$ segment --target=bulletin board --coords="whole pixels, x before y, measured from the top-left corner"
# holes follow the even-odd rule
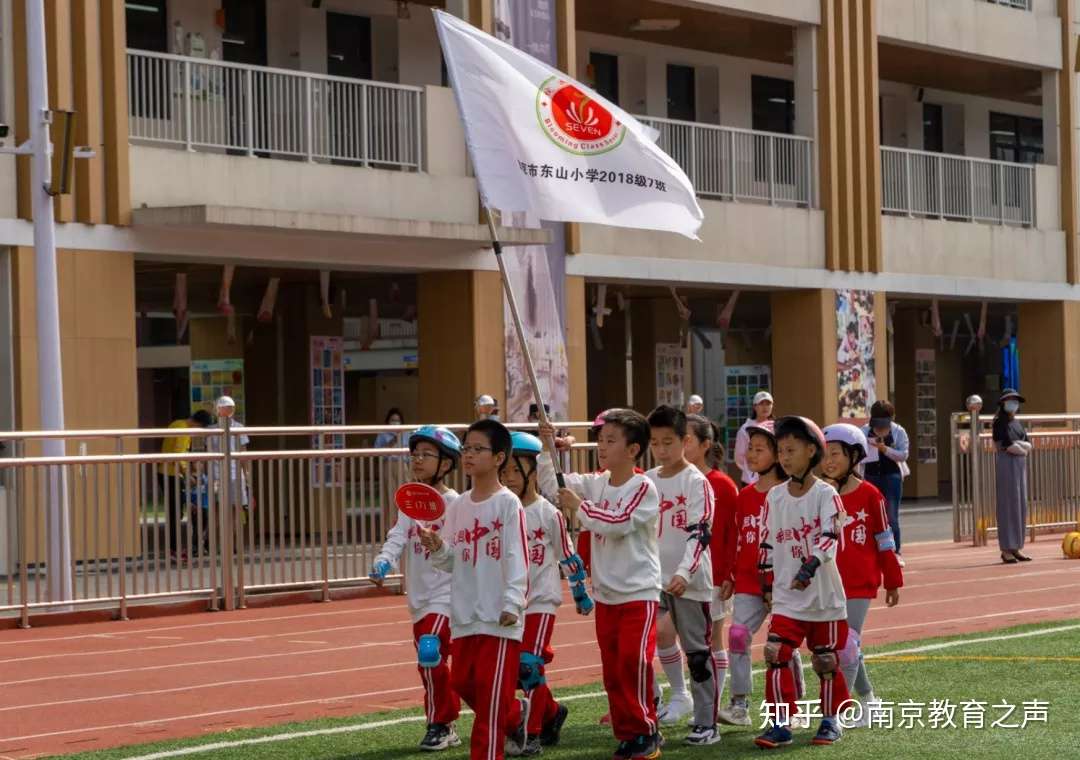
[[[230,396],[235,403],[235,418],[241,421],[246,421],[243,359],[225,359],[223,360],[196,360],[191,362],[189,380],[191,413],[201,409],[216,417],[216,400],[223,396]]]
[[[344,384],[344,340],[340,337],[311,336],[310,342],[311,392],[311,425],[318,426],[343,425],[345,421]],[[341,460],[313,464],[313,482],[317,485],[337,485],[342,481]],[[332,449],[344,449],[346,436],[338,434],[325,434],[320,436],[313,436],[312,443],[313,448]]]
[[[733,462],[736,436],[743,423],[753,415],[753,397],[757,392],[771,389],[771,368],[767,365],[733,365],[725,368],[726,390],[725,418],[722,428],[724,432],[726,453],[729,462]]]

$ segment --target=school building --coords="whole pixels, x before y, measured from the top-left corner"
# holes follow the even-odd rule
[[[72,192],[56,197],[66,424],[72,428],[162,426],[224,390],[242,399],[245,424],[380,423],[389,407],[400,407],[407,422],[466,420],[476,395],[513,396],[521,374],[509,371],[503,297],[429,7],[441,7],[513,42],[527,17],[555,64],[657,129],[661,145],[683,166],[698,191],[705,218],[698,243],[672,235],[592,225],[501,226],[509,249],[546,246],[566,355],[564,419],[587,419],[603,408],[629,403],[640,409],[700,392],[712,417],[737,427],[754,391],[768,386],[780,412],[799,412],[825,422],[864,414],[872,398],[892,398],[914,445],[908,495],[931,496],[948,480],[948,417],[972,391],[993,399],[1002,386],[1019,383],[1033,411],[1080,411],[1080,367],[1073,357],[1080,330],[1080,251],[1077,238],[1077,3],[1072,0],[108,0],[46,0],[50,105],[77,113],[75,144],[93,147],[97,157],[75,162]],[[29,163],[0,157],[0,429],[38,426]],[[24,139],[28,128],[23,2],[0,3],[0,123],[11,125],[8,146]]]

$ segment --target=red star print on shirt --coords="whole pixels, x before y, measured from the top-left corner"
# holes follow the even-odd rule
[[[545,531],[541,528],[537,528],[532,535],[532,539],[538,541],[542,541],[546,535]]]
[[[679,506],[685,506],[687,503],[687,496],[680,494],[676,497],[676,501]]]

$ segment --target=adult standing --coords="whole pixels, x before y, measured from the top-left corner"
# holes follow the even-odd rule
[[[1024,398],[1014,389],[1006,389],[1002,393],[993,423],[993,440],[997,448],[996,459],[996,509],[999,545],[1003,564],[1012,564],[1018,561],[1030,561],[1030,557],[1021,552],[1025,542],[1025,530],[1028,510],[1027,495],[1027,458],[1033,447],[1022,424],[1015,417]]]
[[[387,431],[378,434],[375,439],[374,444],[374,448],[407,448],[406,432],[396,433]],[[404,420],[403,415],[398,407],[392,407],[387,413],[384,420],[384,425],[404,425]]]
[[[165,506],[167,543],[171,558],[175,561],[186,559],[184,553],[180,551],[181,532],[180,526],[188,505],[190,481],[189,464],[186,460],[162,462],[158,466],[157,478]],[[183,434],[183,430],[209,427],[212,423],[212,418],[207,411],[199,409],[187,418],[173,421],[168,427],[176,430],[176,434],[163,439],[161,449],[162,454],[187,454],[191,449],[191,436]]]
[[[901,532],[899,512],[903,488],[903,480],[909,472],[907,463],[910,449],[909,437],[904,428],[894,421],[896,407],[887,400],[879,400],[872,405],[870,422],[862,428],[870,447],[865,466],[866,480],[876,487],[885,497],[889,521],[894,537],[896,557],[901,567],[905,566],[901,551]]]
[[[481,394],[474,402],[476,420],[488,419],[499,420],[499,413],[497,400],[489,394]]]
[[[736,436],[734,457],[737,466],[741,473],[741,480],[744,485],[750,485],[757,482],[759,475],[750,468],[747,459],[747,455],[750,439],[749,428],[758,426],[762,422],[773,419],[774,399],[768,391],[761,390],[754,395],[752,406],[752,415],[740,428]]]
[[[687,401],[686,412],[687,415],[704,415],[704,402],[702,397],[697,394],[692,394]]]

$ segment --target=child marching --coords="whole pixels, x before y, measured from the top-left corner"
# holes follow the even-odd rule
[[[772,612],[764,654],[768,670],[766,676],[766,697],[771,709],[771,727],[754,741],[760,747],[770,749],[792,743],[790,720],[796,712],[796,683],[789,664],[804,639],[812,653],[812,668],[821,681],[820,701],[823,718],[811,744],[828,745],[840,739],[841,731],[837,716],[839,707],[849,699],[845,678],[839,667],[838,655],[847,642],[847,608],[843,585],[835,559],[840,545],[843,507],[836,490],[811,472],[820,462],[827,447],[821,429],[808,418],[789,416],[776,421],[775,431],[780,463],[789,478],[786,484],[769,490],[760,520],[759,541],[762,589],[767,601],[771,596]]]
[[[841,519],[843,528],[842,542],[836,561],[839,568],[847,600],[848,640],[839,655],[844,677],[861,702],[861,708],[849,724],[852,728],[869,726],[870,706],[876,702],[863,659],[861,647],[861,635],[868,611],[883,581],[886,591],[886,605],[893,608],[899,601],[899,590],[903,585],[902,571],[895,553],[894,537],[888,520],[885,499],[876,487],[858,477],[856,467],[868,453],[868,442],[864,432],[854,425],[841,423],[827,427],[824,431],[827,450],[822,466],[823,473],[837,486],[844,509]]]
[[[428,551],[421,545],[420,528],[442,530],[446,517],[427,523],[420,523],[401,513],[390,532],[382,549],[375,559],[369,578],[380,587],[386,577],[398,564],[402,555],[408,580],[407,589],[408,606],[413,624],[414,643],[418,653],[418,669],[425,692],[424,705],[427,729],[419,748],[428,751],[441,751],[461,743],[454,726],[460,712],[460,699],[453,690],[447,658],[450,651],[451,575],[433,564]],[[459,495],[443,481],[457,466],[461,453],[460,440],[445,427],[424,426],[412,433],[408,440],[411,462],[411,473],[415,481],[428,484],[438,490],[448,504]]]
[[[433,565],[451,573],[452,674],[452,686],[475,713],[470,745],[470,760],[502,760],[518,672],[520,645],[524,631],[524,611],[528,594],[528,574],[524,511],[517,496],[499,483],[499,473],[511,456],[511,433],[497,421],[484,418],[469,427],[462,450],[463,470],[472,480],[473,487],[447,506],[443,538],[438,531],[420,528],[421,544],[430,552]]]
[[[542,451],[540,438],[523,432],[513,432],[512,437],[512,455],[502,474],[502,483],[519,496],[525,509],[530,593],[525,615],[524,637],[521,646],[518,685],[527,695],[524,714],[520,700],[511,704],[509,723],[514,728],[507,741],[507,754],[530,756],[539,754],[543,746],[558,745],[562,726],[568,715],[567,707],[556,702],[546,682],[545,668],[553,659],[551,640],[558,608],[562,602],[562,584],[559,567],[566,567],[570,576],[579,576],[582,590],[584,573],[581,561],[573,549],[563,515],[537,492],[538,458]],[[575,600],[579,614],[590,614],[593,605],[589,596],[578,593]]]

